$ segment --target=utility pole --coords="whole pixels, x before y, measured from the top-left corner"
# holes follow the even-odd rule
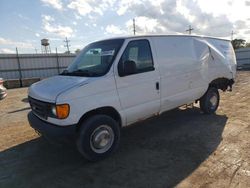
[[[135,36],[136,34],[135,23],[135,19],[133,19],[133,32]]]
[[[35,47],[35,51],[37,55],[37,51],[38,51]]]
[[[20,61],[19,55],[17,47],[16,48],[16,54],[18,69],[19,75],[20,87],[23,87],[23,84],[22,79],[23,79],[21,66]]]
[[[57,68],[58,74],[60,74],[60,70],[59,59],[57,49],[57,47],[55,48],[56,52],[56,56],[57,64]]]
[[[70,45],[69,44],[70,40],[67,39],[67,36],[64,41],[66,44],[64,45],[67,49],[68,55],[70,53],[69,49]]]
[[[189,25],[189,29],[186,30],[187,33],[188,31],[190,36],[192,32],[192,30],[195,30],[190,26],[192,25]]]
[[[234,38],[234,34],[236,34],[232,29],[231,36],[231,40],[235,39]]]

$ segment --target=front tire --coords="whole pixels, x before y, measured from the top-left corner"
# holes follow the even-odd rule
[[[213,87],[210,87],[205,94],[201,97],[200,102],[200,109],[206,114],[210,114],[215,113],[215,112],[217,109],[219,105],[220,98],[219,93],[217,89]]]
[[[116,150],[119,144],[120,138],[120,127],[118,123],[113,119],[110,117],[106,115],[96,115],[89,118],[85,121],[83,122],[79,131],[78,137],[76,142],[78,150],[87,160],[91,161],[95,161],[100,160],[108,156]]]

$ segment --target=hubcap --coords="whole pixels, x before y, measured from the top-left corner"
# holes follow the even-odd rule
[[[111,147],[114,141],[114,133],[112,129],[112,128],[107,125],[101,125],[95,129],[91,135],[90,140],[90,145],[92,150],[97,153],[103,153],[109,150]]]
[[[217,102],[217,97],[218,96],[214,95],[210,98],[209,102],[210,100],[211,107],[212,109],[216,108]]]

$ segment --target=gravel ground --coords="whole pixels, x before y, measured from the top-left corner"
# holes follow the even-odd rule
[[[143,188],[190,187],[250,187],[250,72],[242,71],[237,74],[237,80],[232,92],[221,93],[220,107],[215,115],[202,115],[197,107],[185,109],[181,108],[165,113],[159,117],[151,119],[123,129],[120,147],[114,155],[102,161],[91,163],[82,158],[73,145],[55,145],[40,137],[29,127],[26,116],[30,109],[27,100],[27,88],[8,90],[8,97],[0,103],[0,187],[22,187],[27,188],[32,187],[109,187],[139,187]]]

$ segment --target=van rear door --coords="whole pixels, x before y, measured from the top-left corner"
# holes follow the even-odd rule
[[[158,70],[154,64],[153,57],[150,45],[150,41],[145,39],[138,40],[132,40],[125,42],[126,47],[121,56],[117,66],[117,73],[115,77],[116,81],[118,94],[120,99],[121,105],[123,109],[126,116],[127,124],[133,123],[151,116],[159,112],[160,108],[160,100],[159,83],[160,79]]]

